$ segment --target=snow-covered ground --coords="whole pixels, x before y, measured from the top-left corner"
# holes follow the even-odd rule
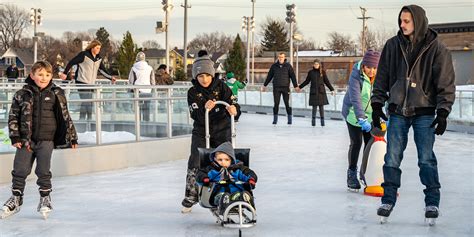
[[[411,136],[402,166],[402,187],[399,191],[399,200],[387,224],[381,225],[376,214],[379,198],[365,196],[361,193],[350,193],[346,189],[347,152],[349,141],[345,123],[341,121],[327,121],[327,126],[311,128],[308,118],[294,118],[293,126],[286,126],[286,117],[280,117],[280,124],[274,128],[271,124],[272,116],[251,114],[243,114],[239,123],[237,141],[239,147],[251,147],[251,167],[260,175],[255,192],[258,217],[257,227],[243,230],[242,236],[440,236],[474,236],[473,221],[473,169],[474,135],[449,132],[436,139],[435,150],[438,160],[441,185],[441,215],[436,226],[428,227],[424,222],[422,185],[419,180],[415,145]],[[180,203],[184,194],[184,185],[187,160],[183,159],[152,166],[67,177],[54,177],[52,198],[55,209],[47,221],[42,220],[36,209],[39,199],[35,181],[28,182],[22,210],[14,216],[0,221],[0,236],[238,236],[238,230],[225,229],[216,224],[209,211],[197,205],[189,215],[180,214]],[[9,184],[0,185],[0,202],[5,201],[10,196]],[[159,156],[159,151],[152,154]]]

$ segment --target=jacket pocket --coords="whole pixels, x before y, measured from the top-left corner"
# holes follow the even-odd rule
[[[388,103],[391,104],[402,105],[405,98],[406,89],[405,85],[406,81],[404,77],[399,77],[397,81],[391,86],[389,94],[389,99]]]

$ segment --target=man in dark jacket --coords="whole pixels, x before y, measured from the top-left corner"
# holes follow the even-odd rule
[[[289,90],[290,80],[291,79],[293,85],[296,90],[299,91],[298,85],[294,71],[291,65],[286,61],[284,53],[280,53],[278,57],[278,61],[272,65],[262,88],[262,92],[266,90],[266,86],[273,80],[273,95],[274,99],[273,116],[274,114],[273,124],[277,124],[278,119],[278,115],[280,100],[280,98],[283,94],[283,99],[285,104],[286,110],[288,117],[288,124],[292,124],[292,109],[289,104],[290,88]]]
[[[407,143],[409,128],[413,125],[414,139],[418,153],[418,165],[420,169],[419,173],[422,184],[426,186],[425,192],[425,217],[430,218],[437,218],[440,198],[440,185],[438,176],[436,156],[433,151],[435,135],[442,135],[446,129],[448,116],[455,99],[455,78],[451,56],[448,50],[439,40],[435,31],[428,28],[428,22],[424,10],[416,5],[403,6],[400,12],[398,21],[400,30],[397,35],[387,41],[382,52],[375,81],[371,103],[373,110],[372,116],[374,125],[380,128],[380,119],[388,120],[382,110],[383,105],[387,101],[390,115],[387,140],[387,151],[383,168],[384,178],[382,204],[376,213],[384,218],[389,216],[396,202],[397,190],[400,186],[401,172],[400,166]]]
[[[6,74],[5,74],[8,79],[9,82],[14,82],[17,78],[18,80],[19,75],[19,71],[18,67],[17,67],[15,62],[13,62],[6,70]]]

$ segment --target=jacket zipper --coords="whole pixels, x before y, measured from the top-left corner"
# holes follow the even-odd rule
[[[406,115],[406,110],[407,110],[406,106],[407,104],[407,100],[410,83],[410,79],[416,64],[427,49],[433,44],[435,40],[432,40],[428,45],[423,48],[421,52],[418,56],[413,64],[412,68],[408,71],[407,70],[406,79],[406,88],[404,101],[402,109],[402,114],[405,115]],[[407,68],[409,68],[409,66],[407,58],[400,41],[399,42],[400,46]]]
[[[35,138],[38,142],[39,137],[40,121],[41,121],[42,113],[42,103],[41,103],[43,99],[43,94],[40,90],[39,92],[40,94],[38,106],[39,111],[38,112],[38,119],[36,125],[35,136]]]

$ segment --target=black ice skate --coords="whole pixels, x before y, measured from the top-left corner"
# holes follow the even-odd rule
[[[38,205],[37,211],[42,215],[45,220],[47,219],[49,215],[52,210],[51,199],[52,198],[48,195],[49,196],[44,196],[40,197],[40,201]]]
[[[5,203],[2,208],[1,219],[7,218],[8,217],[20,211],[20,208],[23,203],[23,197],[20,195],[12,195]]]
[[[436,224],[436,219],[437,219],[439,215],[439,211],[438,207],[434,206],[426,206],[425,209],[425,222],[426,222],[430,225],[428,226],[432,226]]]
[[[354,192],[359,192],[359,190],[361,187],[360,183],[357,177],[357,169],[355,170],[348,169],[347,172],[347,186],[349,191]]]
[[[381,217],[380,222],[382,224],[386,223],[388,219],[388,218],[391,213],[393,209],[393,205],[391,204],[381,204],[377,211],[377,215],[379,215]]]

